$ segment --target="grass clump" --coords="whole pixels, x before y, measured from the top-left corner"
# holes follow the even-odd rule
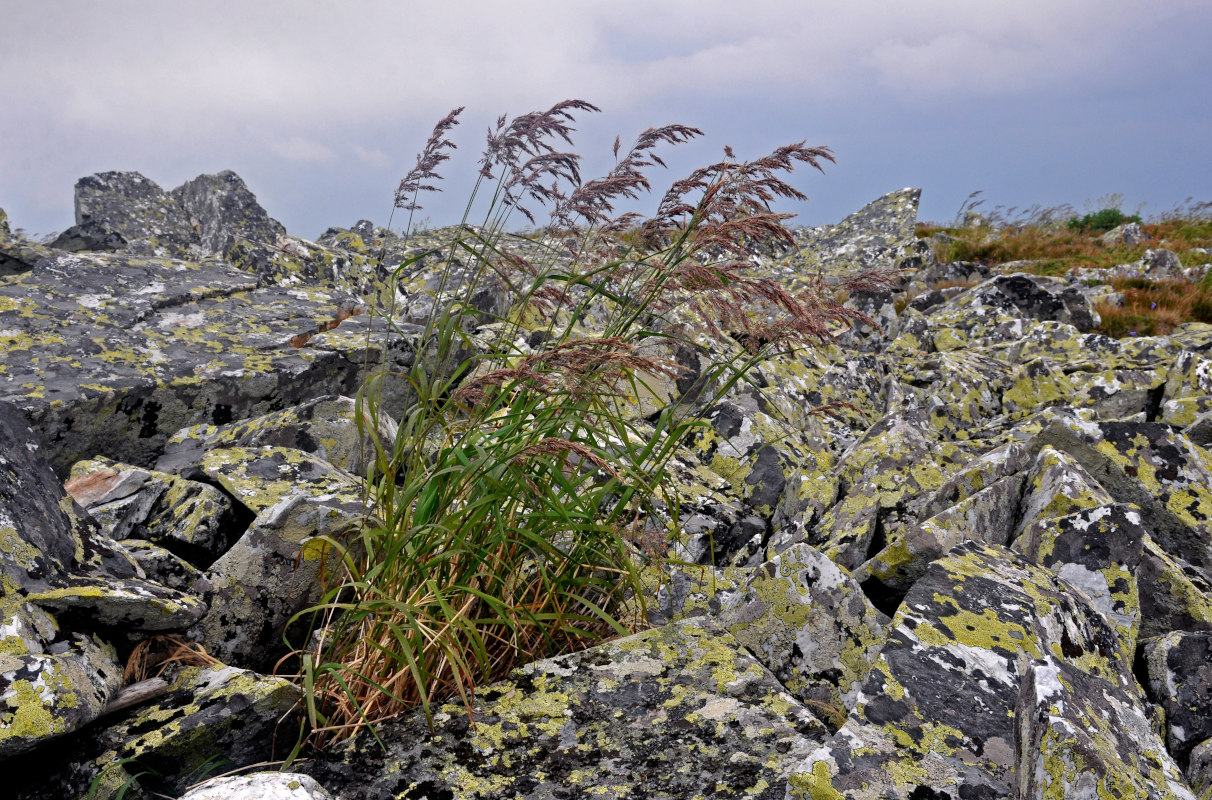
[[[495,679],[519,662],[580,647],[632,630],[638,621],[625,612],[643,600],[637,563],[666,554],[666,523],[677,516],[677,499],[666,490],[665,467],[695,422],[692,408],[734,385],[761,358],[831,338],[832,330],[866,317],[842,306],[835,292],[883,286],[888,276],[872,274],[795,295],[756,273],[750,250],[770,241],[793,244],[782,215],[768,210],[771,200],[804,196],[783,179],[798,163],[820,169],[830,150],[793,144],[749,162],[727,157],[674,182],[649,217],[614,210],[650,188],[647,171],[664,164],[656,150],[702,135],[697,129],[678,125],[649,129],[621,156],[606,177],[582,182],[577,154],[567,151],[575,113],[598,110],[583,101],[566,101],[544,111],[501,120],[490,130],[463,223],[448,231],[441,245],[408,259],[395,270],[397,279],[428,259],[439,264],[432,310],[407,374],[370,374],[358,398],[367,417],[379,413],[384,380],[405,380],[411,392],[394,441],[379,442],[367,483],[371,512],[363,527],[346,540],[331,542],[342,555],[341,574],[329,581],[312,644],[300,654],[314,742],[346,735],[400,711],[459,696],[469,709],[476,684]],[[437,167],[448,158],[460,108],[442,120],[396,193],[395,208],[415,213],[420,193],[436,189]],[[515,211],[536,226],[535,208],[546,209],[547,223],[525,240],[505,232]],[[692,376],[676,356],[688,350],[700,366]],[[376,311],[388,325],[397,325],[391,308]],[[466,222],[482,206],[480,225]],[[478,302],[487,293],[499,303]]]
[[[1087,214],[1080,218],[1071,218],[1066,225],[1069,229],[1080,233],[1101,232],[1109,231],[1122,224],[1131,223],[1138,223],[1142,221],[1139,215],[1126,215],[1118,208],[1104,208],[1095,212]]]

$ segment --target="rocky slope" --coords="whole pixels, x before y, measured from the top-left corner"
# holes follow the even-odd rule
[[[536,662],[476,694],[473,725],[460,705],[441,708],[433,734],[419,715],[386,725],[301,766],[311,776],[270,773],[210,784],[190,797],[804,797],[809,798],[1212,797],[1212,454],[1212,326],[1186,324],[1167,337],[1115,340],[1096,334],[1095,300],[1113,295],[1097,274],[1055,279],[935,261],[914,234],[917,191],[887,194],[837,225],[798,231],[798,251],[765,256],[760,268],[794,288],[813,272],[898,267],[898,286],[850,299],[880,323],[842,333],[836,345],[760,363],[753,382],[703,406],[704,427],[680,451],[672,474],[683,504],[676,554],[703,567],[651,574],[650,630],[582,652]],[[362,449],[351,400],[367,358],[414,359],[435,267],[417,261],[397,294],[404,334],[388,336],[362,309],[389,299],[383,275],[426,242],[402,242],[364,222],[309,242],[288,236],[232,173],[201,177],[168,193],[136,173],[105,173],[77,184],[77,225],[46,247],[14,238],[0,214],[0,760],[23,766],[9,782],[16,797],[33,798],[182,791],[220,760],[236,767],[285,757],[297,738],[299,689],[272,672],[289,617],[312,600],[325,554],[320,538],[357,523]],[[202,645],[211,657],[124,687],[123,667],[165,633]],[[1183,268],[1160,249],[1129,269],[1156,275]],[[688,386],[670,385],[647,402],[671,402]],[[824,417],[806,411],[840,399],[849,404]],[[475,301],[487,313],[505,301],[489,292]],[[404,408],[408,393],[396,387],[388,412]],[[387,436],[393,421],[372,421]]]

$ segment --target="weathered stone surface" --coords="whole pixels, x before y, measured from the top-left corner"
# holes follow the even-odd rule
[[[209,566],[243,531],[243,523],[229,498],[213,486],[162,472],[142,469],[103,458],[94,458],[74,464],[64,489],[115,539],[139,538],[161,545],[203,568]]]
[[[172,552],[149,541],[140,539],[127,539],[119,541],[124,549],[133,557],[148,579],[167,587],[189,593],[195,584],[204,574],[195,566]]]
[[[202,175],[173,190],[170,195],[179,205],[187,217],[190,225],[197,234],[200,247],[204,253],[226,257],[239,239],[256,242],[274,242],[286,233],[285,228],[275,220],[271,219],[239,176],[229,169],[213,175]]]
[[[1144,541],[1140,564],[1137,573],[1137,580],[1141,606],[1141,638],[1157,637],[1173,631],[1212,631],[1212,584],[1207,579],[1203,571],[1168,553],[1153,540],[1150,535]]]
[[[44,588],[55,582],[70,569],[82,545],[73,534],[72,524],[64,507],[62,488],[43,458],[38,457],[40,446],[23,414],[11,404],[0,402],[0,571],[0,595],[10,595],[22,590]]]
[[[1014,542],[1013,547],[1037,564],[1048,568],[1071,585],[1083,591],[1098,610],[1117,631],[1125,659],[1130,659],[1135,652],[1141,614],[1136,577],[1147,534],[1137,508],[1125,503],[1080,510],[1058,517],[1036,519]]]
[[[1051,446],[1069,453],[1102,485],[1119,500],[1139,506],[1152,537],[1168,551],[1177,554],[1199,567],[1212,567],[1212,457],[1169,426],[1157,423],[1117,421],[1088,423],[1070,414],[1056,414],[1031,444],[1033,448]]]
[[[89,628],[101,627],[126,633],[135,631],[148,633],[185,630],[198,621],[206,611],[206,605],[198,598],[152,582],[135,578],[102,578],[70,577],[63,586],[31,593],[26,597],[29,601],[62,617],[85,622]]]
[[[893,629],[843,728],[801,764],[789,791],[796,797],[900,798],[939,797],[1015,797],[1023,759],[1034,761],[1035,752],[1020,752],[1016,744],[1016,715],[1020,691],[1032,662],[1064,663],[1132,697],[1135,685],[1112,628],[1086,601],[1053,575],[1018,558],[1006,549],[966,542],[935,563],[912,588],[893,621]]]
[[[1076,797],[1117,797],[1194,799],[1176,762],[1166,750],[1136,698],[1113,683],[1087,673],[1069,663],[1035,659],[1027,668],[1019,701],[1014,713],[1022,755],[1017,769],[1017,797],[1067,798]]]
[[[1193,749],[1212,736],[1212,632],[1192,633],[1176,631],[1169,634],[1142,642],[1141,647],[1148,678],[1147,689],[1151,697],[1165,710],[1167,745],[1179,764],[1185,767],[1190,764]]]
[[[207,781],[182,795],[180,800],[331,800],[332,796],[327,792],[311,777],[300,773],[266,772],[245,775],[217,778]]]
[[[80,179],[75,185],[75,219],[77,227],[88,230],[92,236],[119,236],[126,244],[126,250],[148,256],[197,257],[206,254],[199,246],[199,237],[189,218],[178,202],[154,182],[135,172],[104,172]]]
[[[776,677],[786,689],[835,730],[853,706],[860,686],[885,640],[888,619],[874,607],[851,577],[817,550],[799,543],[754,569],[727,569],[720,574],[708,573],[706,583],[690,596],[686,590],[679,591],[680,616],[707,612]],[[694,580],[693,572],[680,576]]]
[[[336,751],[333,758],[308,762],[302,770],[349,795],[478,798],[597,796],[782,798],[787,774],[828,734],[824,725],[793,698],[725,632],[706,620],[690,620],[627,637],[578,653],[535,662],[513,672],[506,681],[478,690],[473,708],[474,728],[461,705],[445,705],[435,715],[439,733],[431,736],[422,717],[415,715],[379,726],[378,735],[388,746],[385,754],[370,735],[361,735]]]
[[[881,550],[891,537],[889,532],[903,523],[925,497],[940,488],[950,472],[967,459],[956,446],[933,439],[925,412],[920,409],[888,416],[870,428],[864,437],[839,458],[836,475],[840,483],[839,501],[826,512],[814,533],[813,542],[842,566],[852,570]]]
[[[47,740],[76,730],[96,718],[120,684],[122,671],[113,648],[96,636],[61,630],[54,618],[14,594],[0,595],[0,758],[8,758],[45,744]]]
[[[255,282],[245,273],[215,262],[189,262],[121,255],[81,254],[43,260],[34,269],[0,285],[0,342],[8,356],[0,366],[0,399],[10,400],[27,412],[54,468],[62,475],[73,462],[100,454],[139,466],[151,466],[167,436],[190,424],[227,422],[275,410],[323,393],[353,393],[363,366],[339,352],[306,347],[308,337],[345,318],[353,302],[348,296],[312,287],[255,289]]]
[[[9,776],[7,789],[19,800],[59,800],[66,797],[83,798],[92,790],[96,797],[113,798],[127,782],[134,786],[126,792],[155,791],[175,797],[204,774],[284,758],[296,741],[299,689],[284,678],[268,677],[226,666],[181,668],[162,698],[80,736],[70,736],[52,744],[41,754],[46,770],[23,770]]]
[[[375,438],[385,447],[390,447],[396,436],[396,423],[384,414],[380,414],[376,425],[367,411],[359,423],[357,404],[352,398],[328,395],[270,414],[224,425],[200,425],[179,431],[169,439],[156,467],[167,472],[179,472],[198,465],[207,451],[225,447],[251,447],[272,446],[292,448],[310,453],[349,473],[364,475],[368,460],[373,460]],[[365,425],[366,435],[361,434],[360,425]]]
[[[265,670],[286,650],[281,638],[291,617],[320,598],[320,573],[336,569],[336,554],[330,545],[364,518],[365,508],[361,481],[306,452],[280,447],[228,448],[209,451],[204,457],[200,469],[257,515],[243,536],[211,566],[195,589],[203,592],[210,610],[188,634],[225,663]]]

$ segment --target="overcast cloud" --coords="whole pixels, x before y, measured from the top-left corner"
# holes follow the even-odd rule
[[[839,164],[798,180],[813,201],[797,210],[808,224],[835,220],[886,191],[909,185],[923,186],[923,218],[949,219],[970,191],[982,189],[991,203],[1017,206],[1090,203],[1111,192],[1123,193],[1128,207],[1158,213],[1190,196],[1212,200],[1212,170],[1206,144],[1212,130],[1212,64],[1206,54],[1212,4],[1203,0],[1014,0],[825,1],[785,0],[587,0],[419,3],[378,0],[178,3],[171,0],[2,0],[6,40],[0,55],[0,203],[14,225],[44,233],[72,225],[72,185],[80,176],[111,169],[137,170],[168,189],[203,172],[235,169],[269,211],[297,235],[316,237],[327,225],[350,225],[362,216],[385,223],[393,189],[437,119],[456,106],[467,105],[456,160],[445,166],[449,189],[424,205],[433,223],[457,219],[485,127],[501,113],[517,114],[575,96],[596,103],[604,113],[580,119],[578,144],[591,174],[609,168],[609,146],[617,133],[626,141],[650,125],[678,122],[703,128],[708,137],[672,156],[670,176],[717,157],[726,143],[748,158],[791,140],[833,146]]]

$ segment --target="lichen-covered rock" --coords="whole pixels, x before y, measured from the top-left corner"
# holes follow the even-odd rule
[[[1079,510],[1059,517],[1040,518],[1026,528],[1014,543],[1013,548],[1041,566],[1046,567],[1073,586],[1083,591],[1116,630],[1126,659],[1135,654],[1141,614],[1139,594],[1136,577],[1147,533],[1142,525],[1139,509],[1124,503]]]
[[[889,532],[911,518],[919,503],[940,487],[952,471],[967,459],[955,445],[934,440],[926,414],[919,409],[887,416],[867,431],[864,437],[839,458],[835,473],[840,485],[838,502],[825,513],[813,534],[813,542],[842,566],[852,571],[881,549],[889,539]]]
[[[891,532],[885,532],[885,546],[855,570],[854,577],[861,582],[868,595],[877,599],[882,610],[889,613],[931,563],[962,542],[973,541],[1002,546],[1010,542],[1019,502],[1025,481],[1022,475],[1012,475],[999,479],[989,486],[918,523],[908,523]]]
[[[306,346],[309,337],[345,319],[353,302],[347,295],[312,287],[257,289],[249,275],[217,262],[188,262],[110,254],[76,254],[41,260],[34,270],[0,284],[0,345],[7,353],[0,367],[0,395],[25,409],[56,471],[62,475],[73,462],[99,454],[139,466],[150,466],[167,437],[186,426],[204,422],[217,424],[264,413],[322,394],[355,392],[364,364],[334,349],[320,350]]]
[[[98,627],[127,633],[134,632],[154,633],[185,630],[198,621],[206,611],[206,605],[198,598],[153,582],[133,578],[104,578],[70,577],[65,580],[65,585],[28,594],[27,600],[63,618],[86,622],[89,628]]]
[[[203,578],[203,573],[195,566],[172,552],[149,541],[141,539],[126,539],[119,542],[135,560],[148,579],[164,586],[184,592],[190,592],[199,579]]]
[[[847,275],[870,269],[893,269],[920,266],[928,248],[927,244],[916,239],[914,233],[920,189],[907,188],[885,194],[835,225],[801,229],[795,235],[801,249],[774,268],[773,272],[791,291],[804,288],[809,277],[820,271],[830,275]]]
[[[24,589],[44,588],[55,582],[70,569],[81,545],[73,535],[72,525],[64,508],[62,488],[43,458],[37,457],[40,446],[23,414],[11,404],[0,402],[0,595],[10,595]]]
[[[53,618],[15,594],[0,595],[0,758],[8,758],[44,744],[47,740],[73,731],[93,721],[100,713],[121,682],[122,670],[113,647],[96,636],[62,630]]]
[[[1057,413],[1031,443],[1034,449],[1050,446],[1067,452],[1118,500],[1139,506],[1151,536],[1168,551],[1179,555],[1198,567],[1212,568],[1212,457],[1169,426],[1158,423],[1118,421],[1087,422],[1069,413]]]
[[[728,569],[717,586],[710,576],[698,599],[683,611],[706,611],[776,677],[788,691],[836,729],[854,703],[861,684],[884,643],[888,621],[864,595],[857,582],[826,557],[805,544],[797,544],[754,569]]]
[[[1032,661],[1025,672],[1022,692],[1014,714],[1021,753],[1017,770],[1017,797],[1057,798],[1103,797],[1194,800],[1182,774],[1136,698],[1113,683],[1080,670],[1068,663],[1045,659]]]
[[[454,799],[575,796],[644,797],[783,798],[787,774],[828,734],[824,725],[785,691],[729,634],[702,618],[654,629],[574,654],[537,661],[511,673],[508,680],[478,690],[470,716],[460,704],[443,705],[435,715],[437,734],[431,734],[423,718],[416,714],[377,726],[377,735],[388,747],[385,753],[370,735],[362,734],[330,755],[304,764],[302,770],[347,796],[440,796]]]
[[[185,211],[178,202],[157,184],[136,172],[104,172],[81,178],[75,185],[75,225],[89,231],[92,236],[116,235],[125,241],[128,251],[150,256],[197,257],[206,254],[199,246],[199,236]]]
[[[1146,687],[1150,695],[1166,712],[1166,738],[1169,751],[1182,767],[1190,765],[1192,749],[1212,736],[1212,632],[1193,633],[1176,631],[1167,635],[1143,641],[1141,646],[1148,682]]]
[[[211,609],[188,634],[224,663],[266,669],[286,650],[281,638],[292,616],[319,599],[321,573],[335,570],[337,554],[330,544],[364,519],[366,512],[361,481],[307,452],[278,447],[214,449],[205,454],[200,469],[257,515],[243,536],[212,565],[196,588],[203,592]]]
[[[1137,579],[1141,608],[1141,639],[1162,636],[1172,631],[1212,631],[1212,582],[1208,581],[1203,571],[1168,553],[1149,536],[1144,539],[1141,559],[1137,572]]]
[[[932,565],[910,591],[893,621],[893,629],[843,728],[801,764],[791,781],[790,796],[839,798],[1016,797],[1022,760],[1035,758],[1016,745],[1018,696],[1032,662],[1065,663],[1082,673],[1102,679],[1129,698],[1135,695],[1130,666],[1116,642],[1115,632],[1081,595],[1072,593],[1063,581],[1001,548],[966,542]]]
[[[162,472],[147,470],[100,457],[76,463],[72,468],[69,479],[64,485],[66,491],[98,521],[112,538],[123,540],[131,538],[143,539],[163,546],[202,568],[209,566],[242,532],[242,523],[230,499],[213,486]]]
[[[1041,523],[1067,515],[1075,511],[1111,505],[1115,499],[1075,460],[1066,454],[1044,446],[1039,450],[1027,479],[1017,517],[1017,524],[1010,539],[1018,539],[1028,529]]]
[[[192,228],[197,232],[200,247],[203,253],[227,257],[238,239],[260,242],[274,242],[287,232],[282,225],[268,216],[241,178],[229,169],[216,174],[199,176],[172,190],[171,195],[185,213]]]
[[[357,475],[365,474],[367,463],[374,458],[374,440],[378,440],[382,446],[390,448],[395,439],[397,425],[385,414],[380,414],[375,423],[369,412],[363,412],[359,421],[357,404],[352,398],[329,395],[316,398],[284,410],[224,425],[201,425],[182,430],[170,437],[156,468],[170,472],[179,472],[199,464],[205,452],[216,448],[274,446],[291,448],[311,453],[344,471]]]
[[[331,800],[332,796],[311,777],[300,773],[278,772],[264,772],[211,779],[181,795],[180,800]]]
[[[762,560],[770,522],[785,501],[792,507],[783,511],[794,515],[815,504],[818,510],[832,500],[833,486],[826,476],[833,466],[833,459],[827,449],[806,439],[801,432],[763,411],[760,395],[744,395],[716,405],[705,412],[707,424],[693,432],[687,442],[688,449],[702,465],[724,479],[732,496],[744,503],[747,514],[764,522],[754,542],[715,542],[710,563],[723,566],[738,558],[740,563]],[[785,497],[789,483],[796,493],[791,497]]]
[[[1076,287],[1070,286],[1063,280],[1021,273],[1006,275],[998,275],[962,294],[940,307],[939,312],[956,311],[973,308],[996,308],[1026,319],[1055,321],[1072,324],[1080,330],[1090,330],[1100,325],[1101,319],[1089,301]]]
[[[39,752],[45,770],[21,770],[9,776],[6,788],[17,800],[56,800],[85,797],[114,798],[127,784],[126,797],[141,789],[177,797],[201,775],[284,758],[297,741],[299,688],[285,678],[267,677],[225,665],[207,668],[185,667],[173,678],[166,694],[156,701],[89,730],[87,735],[66,737]]]

